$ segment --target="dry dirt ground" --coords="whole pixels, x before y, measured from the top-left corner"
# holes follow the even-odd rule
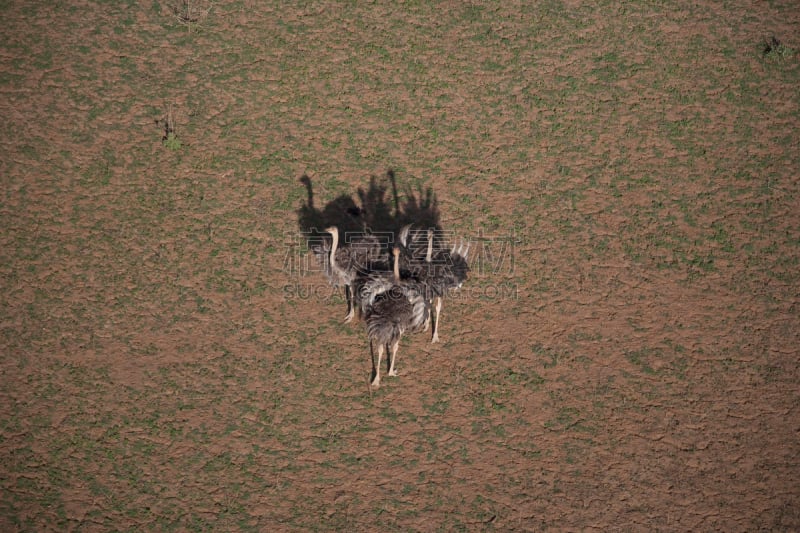
[[[155,0],[151,2],[8,2],[0,4],[0,226],[0,531],[204,530],[586,531],[800,531],[800,264],[800,14],[795,1],[692,2],[364,3]],[[445,302],[439,345],[420,334],[402,340],[397,377],[368,393],[369,355],[363,324],[343,325],[344,303],[310,262],[299,233],[316,223],[372,217],[378,207],[385,223],[432,216],[453,238],[470,240],[472,274],[460,295]]]

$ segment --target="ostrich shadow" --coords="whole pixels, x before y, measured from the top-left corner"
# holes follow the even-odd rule
[[[413,232],[431,229],[439,233],[442,229],[437,199],[432,187],[418,187],[416,191],[409,186],[404,187],[402,196],[399,192],[395,173],[390,168],[384,177],[371,176],[367,188],[358,187],[354,195],[342,194],[330,201],[321,208],[316,207],[312,181],[306,174],[299,179],[307,191],[307,197],[304,204],[297,210],[299,230],[306,240],[307,246],[328,234],[324,230],[331,226],[336,226],[341,234],[352,235],[374,234],[381,236],[387,247],[396,241],[396,235],[403,226],[411,224]],[[388,193],[391,188],[391,197]]]

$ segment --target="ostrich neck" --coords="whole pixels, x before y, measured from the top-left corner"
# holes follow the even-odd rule
[[[339,272],[341,271],[339,269],[335,259],[335,254],[337,250],[338,244],[338,231],[331,232],[332,236],[332,244],[330,252],[330,263],[332,271]]]
[[[395,252],[394,255],[394,266],[393,271],[395,283],[400,281],[399,264],[399,254]]]
[[[433,238],[433,234],[432,232],[428,232],[428,243],[426,257],[426,262],[430,263],[432,259]]]

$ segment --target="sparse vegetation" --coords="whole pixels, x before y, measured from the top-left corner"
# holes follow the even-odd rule
[[[769,60],[785,60],[793,57],[795,53],[794,49],[787,46],[774,36],[764,40],[762,51],[765,58]]]
[[[800,530],[797,483],[798,325],[796,294],[800,281],[799,144],[800,101],[794,4],[640,2],[451,4],[192,2],[6,2],[0,44],[0,177],[0,466],[0,531],[144,530],[185,531],[379,530],[410,531],[683,530],[687,531]],[[445,311],[442,344],[411,336],[401,351],[402,377],[369,396],[367,341],[361,325],[340,325],[345,303],[309,265],[313,260],[297,242],[298,213],[307,197],[300,176],[313,178],[318,209],[387,182],[386,169],[395,169],[399,200],[438,198],[443,226],[473,241],[469,287]]]
[[[173,7],[173,13],[176,19],[191,32],[196,31],[200,28],[203,22],[208,18],[209,14],[213,8],[213,3],[208,0],[178,0]]]
[[[175,117],[172,104],[170,105],[164,119],[156,122],[162,124],[164,132],[163,131],[162,141],[166,147],[172,150],[179,150],[182,146],[182,142],[178,139],[175,128]]]

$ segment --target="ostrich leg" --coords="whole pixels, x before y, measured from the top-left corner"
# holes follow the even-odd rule
[[[435,343],[439,342],[438,332],[440,320],[440,314],[442,306],[442,297],[436,297],[435,299],[433,317],[433,327],[432,338],[431,342]]]
[[[349,323],[353,319],[355,312],[354,304],[353,299],[352,289],[350,285],[345,285],[345,295],[347,302],[348,308],[348,312],[344,320],[344,323]]]
[[[388,376],[398,376],[395,368],[396,358],[400,340],[398,338],[391,346],[391,351],[389,356],[390,360],[389,365]]]
[[[384,349],[385,349],[383,344],[379,344],[378,348],[377,361],[375,360],[373,348],[373,343],[374,342],[370,341],[370,349],[372,357],[373,368],[372,371],[373,375],[372,379],[370,383],[370,388],[374,390],[380,388],[380,365]]]

